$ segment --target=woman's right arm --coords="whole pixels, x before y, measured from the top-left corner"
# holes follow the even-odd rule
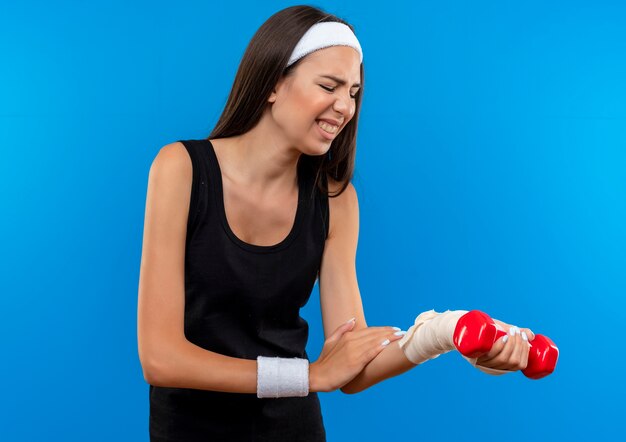
[[[257,361],[231,357],[207,350],[188,341],[184,333],[185,288],[184,276],[186,232],[193,174],[191,159],[185,147],[180,141],[162,147],[154,160],[149,171],[139,283],[137,332],[139,356],[145,380],[151,385],[176,388],[185,388],[238,393],[257,393]],[[381,343],[386,337],[390,342],[399,339],[392,327],[370,327],[352,332],[351,326],[341,325],[325,342],[319,358],[309,366],[309,392],[335,391],[352,379],[385,348]]]
[[[167,387],[188,388],[228,392],[256,393],[257,361],[231,357],[206,350],[188,341],[184,334],[184,266],[186,231],[192,182],[192,163],[186,148],[179,141],[162,147],[156,156],[149,170],[138,294],[137,336],[139,356],[145,380],[151,385]]]

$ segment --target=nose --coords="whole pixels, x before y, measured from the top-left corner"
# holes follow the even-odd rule
[[[354,107],[353,100],[350,96],[345,97],[341,96],[336,99],[333,105],[333,109],[337,112],[341,113],[343,116],[344,120],[350,119],[354,111]]]

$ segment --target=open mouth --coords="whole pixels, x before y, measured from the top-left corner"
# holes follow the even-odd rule
[[[318,128],[319,126],[320,131],[325,138],[332,139],[337,133],[339,129],[339,126],[336,126],[320,120],[316,120],[317,124]]]

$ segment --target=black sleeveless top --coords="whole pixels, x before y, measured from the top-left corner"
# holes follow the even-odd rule
[[[299,316],[299,310],[307,303],[319,272],[329,222],[328,199],[313,187],[313,179],[298,166],[299,200],[292,230],[281,242],[270,246],[253,245],[240,240],[229,227],[224,208],[221,170],[211,142],[207,139],[195,140],[181,140],[190,156],[194,169],[187,229],[185,260],[185,306],[184,333],[189,341],[205,349],[232,357],[256,360],[257,356],[308,358],[305,348],[308,337],[308,323]],[[256,394],[220,392],[194,389],[149,386],[150,409],[149,428],[151,441],[325,441],[326,437],[318,395],[314,392],[305,397],[257,398]]]

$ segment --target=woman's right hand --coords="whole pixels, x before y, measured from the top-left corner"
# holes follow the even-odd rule
[[[390,326],[376,327],[368,327],[352,331],[356,321],[350,321],[338,327],[335,331],[325,342],[321,353],[318,359],[309,365],[310,392],[332,392],[344,386],[357,376],[369,362],[373,360],[388,344],[402,338],[403,334],[397,335],[398,329]]]

